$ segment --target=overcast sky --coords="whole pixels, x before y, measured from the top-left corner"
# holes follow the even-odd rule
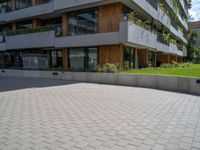
[[[189,10],[191,16],[191,20],[196,21],[200,21],[200,0],[192,0],[192,8],[193,9]]]

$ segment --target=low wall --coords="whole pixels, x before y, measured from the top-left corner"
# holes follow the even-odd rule
[[[158,89],[179,92],[183,92],[193,94],[200,95],[200,83],[199,78],[177,77],[170,76],[152,75],[129,74],[121,74],[99,73],[77,72],[68,72],[46,71],[38,71],[18,70],[14,70],[0,69],[0,76],[6,76],[25,77],[42,78],[46,78],[57,79],[74,81],[87,82],[95,83],[110,84],[117,85],[134,86],[141,87]]]

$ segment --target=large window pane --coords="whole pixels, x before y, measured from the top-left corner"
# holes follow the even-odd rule
[[[134,66],[134,48],[128,47],[124,47],[124,65],[127,65],[131,68],[135,67]]]
[[[62,68],[63,66],[63,60],[62,51],[57,51],[59,50],[55,51],[51,51],[51,67],[54,68]]]
[[[88,65],[91,66],[97,66],[98,61],[97,48],[88,48],[88,59],[89,57],[88,61]]]
[[[154,67],[155,65],[155,52],[148,52],[148,67]]]
[[[79,70],[92,68],[97,66],[98,62],[98,49],[96,48],[78,48],[80,49],[73,48],[75,49],[70,49],[69,57],[70,69]]]
[[[16,0],[16,9],[22,9],[28,7],[30,7],[32,4],[32,0]]]
[[[87,34],[96,33],[97,31],[97,21],[98,15],[97,10],[88,10],[90,11],[80,12],[78,15],[78,32],[79,36],[81,34]]]
[[[78,70],[80,69],[84,69],[84,57],[85,59],[84,49],[70,49],[69,60],[70,58],[70,69]]]
[[[74,12],[69,15],[69,35],[74,35],[89,34],[96,33],[98,30],[98,11],[95,9],[89,9],[91,10],[78,11]]]
[[[0,54],[0,68],[4,68],[5,66],[4,53],[5,52],[1,53]]]
[[[32,21],[31,20],[27,20],[29,21],[18,22],[16,25],[17,30],[27,29],[31,29],[32,27]]]
[[[76,13],[71,13],[69,17],[69,35],[76,35],[77,33],[78,25],[78,21],[76,15]]]

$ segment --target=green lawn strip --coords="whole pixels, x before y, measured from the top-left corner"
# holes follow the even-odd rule
[[[124,71],[121,73],[134,74],[147,74],[164,75],[176,76],[189,77],[200,77],[200,64],[196,65],[192,65],[189,67],[181,68],[183,67],[171,68],[153,68],[137,70],[132,70]]]

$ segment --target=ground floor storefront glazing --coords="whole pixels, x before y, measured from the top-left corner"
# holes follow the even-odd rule
[[[119,44],[121,45],[113,45],[90,47],[69,48],[53,49],[41,49],[21,50],[17,50],[0,52],[0,68],[4,68],[37,69],[61,69],[82,71],[89,70],[96,67],[98,65],[102,65],[108,63],[114,64],[118,67],[122,68],[125,64],[129,66],[130,69],[135,69],[149,67],[158,67],[164,63],[180,62],[182,61],[182,57],[165,53],[162,53],[151,50],[144,49],[140,49],[126,46]]]

